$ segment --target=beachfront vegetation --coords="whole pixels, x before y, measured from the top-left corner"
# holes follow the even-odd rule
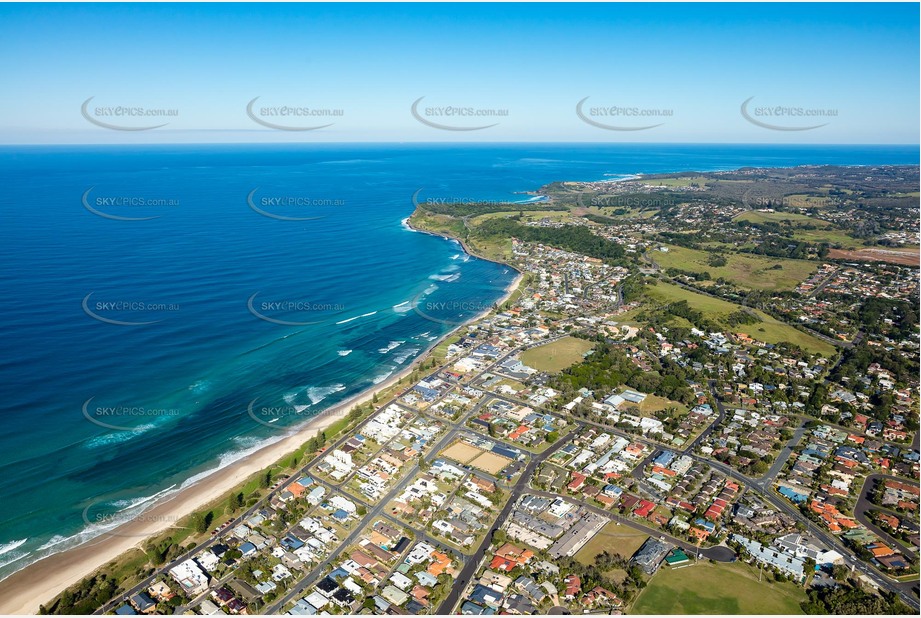
[[[624,249],[620,244],[603,238],[593,233],[584,226],[539,227],[525,226],[512,219],[495,219],[484,222],[476,231],[477,235],[484,237],[516,238],[522,241],[536,242],[579,253],[592,257],[612,261],[621,259],[624,255]]]
[[[78,583],[66,589],[48,604],[40,606],[40,613],[67,615],[91,613],[114,597],[155,572],[157,568],[169,563],[189,551],[208,538],[209,526],[219,526],[239,516],[247,507],[255,505],[268,491],[266,484],[274,479],[292,474],[305,459],[318,453],[329,440],[353,427],[374,410],[374,405],[367,404],[355,407],[317,435],[306,441],[300,448],[279,460],[275,465],[252,475],[242,484],[221,498],[179,520],[172,528],[147,540],[140,549],[129,550]],[[189,599],[176,595],[175,605],[186,603]],[[393,386],[385,390],[385,396],[389,397],[397,387]]]

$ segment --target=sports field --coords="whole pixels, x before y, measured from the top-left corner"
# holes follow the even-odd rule
[[[524,365],[540,371],[556,373],[583,360],[583,356],[586,352],[594,347],[594,343],[573,337],[565,337],[554,342],[527,350],[521,353],[520,360]]]
[[[759,582],[759,570],[742,562],[728,563],[703,562],[680,568],[661,567],[635,601],[630,614],[803,614],[799,603],[807,598],[803,588],[792,583],[778,583],[771,581],[769,575],[764,575],[764,581]]]
[[[624,525],[618,525],[612,522],[608,524],[591,539],[575,556],[576,560],[586,565],[593,565],[596,555],[606,551],[614,553],[626,558],[632,556],[645,542],[649,535]]]

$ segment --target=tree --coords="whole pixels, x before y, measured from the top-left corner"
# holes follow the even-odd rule
[[[832,569],[832,577],[837,581],[845,581],[848,577],[850,573],[850,569],[846,565],[842,564],[835,564]]]
[[[199,533],[203,533],[207,531],[210,527],[213,521],[214,517],[213,511],[208,511],[205,515],[196,514],[195,519],[195,530]]]
[[[242,507],[244,503],[244,496],[242,492],[240,492],[230,497],[228,505],[228,510],[232,513]]]

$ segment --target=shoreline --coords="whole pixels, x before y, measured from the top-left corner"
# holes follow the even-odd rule
[[[401,371],[349,398],[324,410],[282,439],[269,444],[238,460],[157,501],[134,519],[79,545],[45,557],[0,580],[0,614],[33,615],[38,613],[40,605],[47,604],[67,588],[90,576],[126,552],[143,546],[149,538],[166,530],[175,522],[201,508],[224,498],[254,474],[275,464],[297,450],[308,440],[336,422],[353,408],[371,401],[378,394],[391,388],[426,361],[436,347],[460,329],[472,324],[490,313],[489,309],[455,326],[434,341],[411,363]],[[477,255],[468,249],[463,240],[412,227],[408,218],[403,221],[412,231],[457,241],[468,255],[508,267],[518,273],[495,305],[500,306],[508,300],[518,287],[524,275],[511,265]]]

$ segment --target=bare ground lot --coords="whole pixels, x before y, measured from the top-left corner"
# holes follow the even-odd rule
[[[485,451],[469,444],[459,441],[446,448],[442,453],[444,456],[464,464],[467,464],[482,454],[485,454]]]
[[[512,460],[492,453],[485,452],[471,461],[469,465],[484,471],[490,474],[495,475],[506,467]]]
[[[853,250],[829,249],[828,258],[835,259],[865,261],[879,261],[903,265],[914,266],[921,264],[921,257],[918,249],[898,250],[870,248]]]

